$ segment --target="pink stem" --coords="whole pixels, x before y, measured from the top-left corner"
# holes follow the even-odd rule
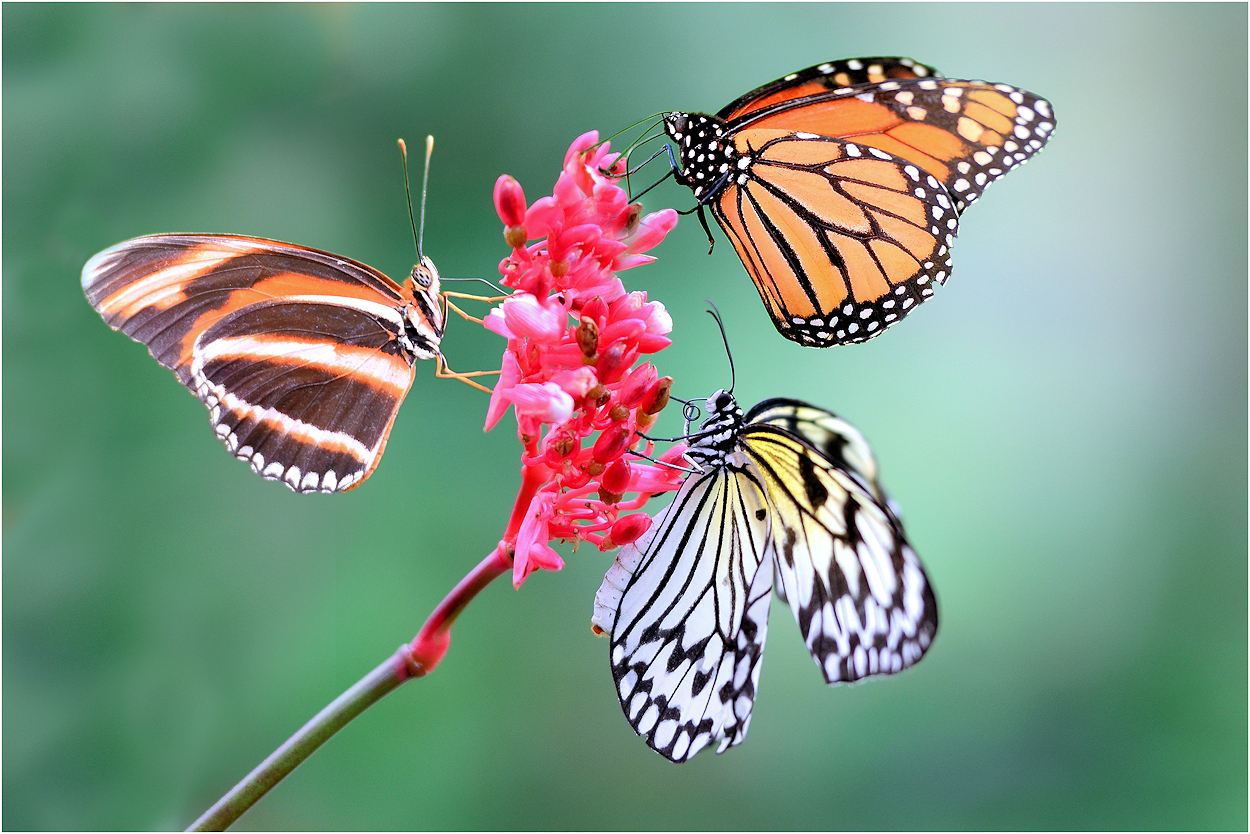
[[[511,547],[505,542],[501,541],[492,553],[463,578],[431,614],[411,644],[407,658],[406,677],[421,677],[433,670],[442,659],[449,645],[451,627],[458,616],[479,591],[499,576],[512,568]]]

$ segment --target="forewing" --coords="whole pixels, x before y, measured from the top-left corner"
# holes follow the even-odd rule
[[[813,347],[865,341],[901,319],[950,275],[949,248],[959,224],[950,196],[942,185],[916,166],[876,149],[837,139],[751,129],[737,134],[734,145],[747,166],[714,200],[713,211],[754,281],[778,330],[788,338]]]
[[[109,326],[148,346],[153,357],[189,387],[192,347],[201,334],[217,320],[248,305],[284,296],[301,295],[345,296],[394,307],[405,300],[399,287],[383,274],[359,262],[317,250],[271,240],[229,235],[152,235],[122,242],[93,256],[83,267],[82,284],[87,298]]]
[[[879,57],[842,60],[820,64],[786,76],[749,92],[722,109],[717,115],[725,120],[744,119],[751,114],[778,108],[784,104],[800,107],[803,102],[825,95],[832,90],[867,84],[871,85],[892,79],[942,77],[938,71],[907,58],[893,57]]]
[[[399,344],[406,327],[402,308],[408,299],[393,281],[366,265],[325,252],[265,239],[220,235],[156,235],[125,241],[92,257],[83,268],[82,285],[89,301],[111,327],[140,342],[208,407],[215,432],[236,456],[249,461],[257,472],[302,492],[347,490],[369,475],[381,454],[397,408],[412,381],[412,356]]]
[[[742,437],[752,462],[758,467],[772,513],[769,545],[776,564],[778,591],[789,603],[812,656],[829,683],[855,681],[871,675],[895,673],[916,663],[930,646],[938,628],[936,602],[923,569],[895,515],[858,481],[797,438],[774,425],[751,424]]]
[[[759,403],[748,412],[744,418],[746,423],[765,423],[778,426],[805,441],[837,468],[855,477],[870,490],[878,501],[888,505],[888,500],[879,483],[878,465],[870,445],[859,430],[833,413],[801,401],[785,398],[772,398]]]
[[[846,139],[910,162],[938,179],[953,196],[958,213],[979,197],[986,186],[1038,153],[1053,133],[1055,122],[1051,104],[1041,97],[1010,85],[938,78],[899,78],[872,84],[833,88],[750,108],[729,124],[734,133],[747,129],[807,133]]]
[[[622,549],[596,596],[594,624],[611,636],[610,660],[619,700],[630,724],[649,746],[674,762],[685,761],[711,742],[718,742],[719,753],[745,738],[759,677],[772,585],[773,565],[764,557],[769,519],[763,491],[751,476],[738,469],[719,467],[687,480],[644,537]]]

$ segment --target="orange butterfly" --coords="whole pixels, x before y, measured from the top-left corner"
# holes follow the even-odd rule
[[[950,275],[949,251],[962,212],[991,182],[1036,154],[1054,131],[1054,115],[1047,100],[1008,85],[945,79],[935,70],[905,58],[862,58],[822,64],[790,75],[745,94],[715,115],[675,112],[664,114],[664,129],[679,148],[680,169],[674,164],[676,179],[693,190],[705,230],[704,205],[709,205],[751,276],[779,333],[801,344],[820,347],[868,340],[902,318]]]

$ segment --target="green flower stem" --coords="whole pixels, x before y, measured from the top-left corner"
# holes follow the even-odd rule
[[[231,825],[249,808],[340,729],[374,703],[409,679],[423,676],[433,669],[441,659],[449,643],[451,626],[457,616],[482,588],[511,567],[511,554],[502,541],[491,554],[469,573],[437,607],[412,643],[401,646],[393,655],[327,706],[267,758],[190,826],[187,831],[223,831]]]
[[[335,733],[367,708],[408,679],[407,662],[409,646],[404,645],[392,656],[332,702],[275,751],[207,811],[187,831],[223,831],[232,824],[248,809]]]

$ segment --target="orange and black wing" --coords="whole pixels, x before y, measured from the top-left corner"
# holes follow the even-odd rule
[[[719,113],[731,135],[751,128],[814,134],[843,139],[878,149],[916,165],[946,186],[959,212],[978,198],[987,185],[1039,152],[1054,131],[1054,117],[1049,101],[1010,85],[942,78],[932,69],[903,58],[864,58],[813,67],[749,93]]]
[[[936,70],[904,58],[863,58],[820,64],[746,93],[715,115],[666,113],[664,128],[677,145],[682,165],[676,179],[691,188],[701,207],[709,204],[753,279],[779,332],[810,347],[865,341],[903,317],[950,274],[949,250],[961,213],[992,182],[1040,151],[1055,129],[1048,101],[1009,85],[945,79]]]
[[[380,458],[396,412],[412,381],[415,358],[429,358],[438,345],[414,341],[414,299],[383,274],[363,264],[317,250],[264,239],[219,235],[154,235],[123,242],[92,257],[83,268],[82,281],[87,298],[109,326],[148,346],[152,356],[207,405],[214,431],[232,453],[265,478],[282,481],[298,492],[335,492],[353,488],[371,473]]]
[[[751,163],[720,192],[711,207],[755,283],[779,333],[804,345],[823,346],[865,341],[901,319],[945,280],[950,270],[949,247],[959,224],[951,199],[942,184],[915,165],[868,146],[826,137],[749,129],[733,137],[740,156]]]

